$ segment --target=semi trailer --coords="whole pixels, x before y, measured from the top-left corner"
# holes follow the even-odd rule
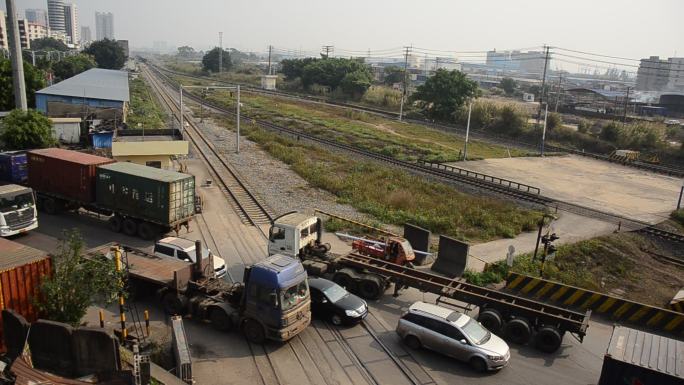
[[[533,340],[537,348],[545,352],[555,352],[561,345],[565,333],[571,333],[581,342],[586,334],[591,311],[579,312],[539,302],[496,290],[467,283],[463,280],[449,278],[426,271],[413,268],[410,263],[412,250],[409,246],[405,247],[402,238],[388,237],[384,254],[365,252],[361,246],[347,254],[335,254],[330,252],[330,246],[322,243],[322,222],[320,218],[294,212],[274,219],[269,232],[268,254],[282,254],[299,258],[309,274],[329,278],[347,289],[368,299],[378,299],[390,285],[394,285],[396,295],[399,288],[412,287],[421,291],[437,294],[439,302],[455,304],[452,300],[466,304],[468,309],[478,308],[478,320],[491,331],[517,344],[525,344]]]
[[[208,323],[214,328],[221,331],[240,330],[250,342],[261,343],[267,340],[287,341],[305,329],[311,321],[310,298],[306,272],[299,260],[282,255],[275,255],[245,268],[243,282],[231,282],[215,277],[211,258],[203,258],[201,243],[197,240],[195,248],[197,252],[194,264],[181,260],[156,256],[138,249],[118,244],[108,244],[86,251],[85,258],[101,256],[120,259],[127,274],[126,287],[137,296],[152,293],[156,295],[165,311],[171,315],[190,316]]]
[[[165,233],[171,230],[179,231],[182,226],[189,227],[189,223],[194,215],[195,181],[191,175],[125,162],[117,162],[108,158],[57,148],[28,151],[28,185],[36,191],[38,207],[47,214],[57,214],[63,211],[72,211],[83,209],[103,215],[107,218],[110,230],[151,240],[161,233]]]

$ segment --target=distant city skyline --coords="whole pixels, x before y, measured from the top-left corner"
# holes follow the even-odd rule
[[[609,0],[600,1],[578,0],[571,3],[560,3],[537,0],[522,2],[495,0],[481,3],[440,0],[429,0],[418,5],[406,0],[396,0],[392,2],[350,0],[332,12],[331,4],[313,0],[294,0],[283,2],[259,0],[226,2],[218,0],[207,0],[191,3],[172,0],[120,1],[102,0],[74,0],[78,6],[81,25],[95,27],[95,12],[113,12],[116,20],[116,38],[129,40],[132,47],[151,47],[154,41],[167,41],[170,46],[190,45],[198,49],[206,49],[218,45],[218,31],[224,32],[224,46],[265,53],[269,44],[285,49],[318,52],[321,45],[334,45],[337,51],[377,51],[410,45],[448,52],[502,50],[548,45],[637,59],[656,55],[662,57],[684,56],[684,24],[677,19],[684,13],[684,1],[662,0],[646,5],[636,0]],[[47,8],[47,0],[15,0],[20,11],[37,8]]]

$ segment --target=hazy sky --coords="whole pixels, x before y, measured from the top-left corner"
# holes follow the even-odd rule
[[[173,46],[188,44],[200,49],[217,45],[219,31],[224,31],[224,46],[264,52],[269,44],[282,48],[318,51],[321,45],[333,45],[338,49],[366,51],[388,49],[407,45],[438,50],[475,51],[510,49],[549,45],[610,55],[639,58],[651,55],[670,56],[684,56],[684,0],[577,0],[569,1],[547,0],[491,0],[487,1],[437,0],[346,0],[342,1],[308,0],[268,1],[264,0],[74,0],[78,6],[81,25],[90,25],[94,35],[94,11],[112,11],[115,15],[115,34],[117,39],[128,39],[132,47],[151,46],[154,40],[164,40]],[[46,8],[46,0],[14,0],[20,11],[27,8]]]

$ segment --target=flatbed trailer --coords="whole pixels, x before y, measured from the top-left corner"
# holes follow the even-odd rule
[[[511,341],[522,344],[529,341],[533,330],[537,330],[536,344],[541,350],[549,352],[557,350],[565,332],[572,333],[581,343],[586,335],[591,311],[580,312],[551,305],[492,289],[471,284],[461,280],[449,278],[356,253],[351,253],[334,258],[337,264],[384,276],[396,285],[412,287],[424,292],[428,292],[479,307],[480,316],[478,320],[495,333],[503,332]]]

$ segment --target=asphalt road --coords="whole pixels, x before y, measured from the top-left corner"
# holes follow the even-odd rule
[[[246,384],[273,383],[277,377],[281,383],[315,383],[326,376],[338,383],[373,383],[368,376],[384,379],[381,383],[390,384],[407,383],[396,366],[360,326],[342,330],[341,335],[344,341],[330,333],[329,326],[317,321],[298,339],[285,345],[269,344],[265,351],[251,346],[236,332],[225,334],[216,332],[206,325],[189,320],[186,325],[193,352],[196,374],[207,384],[242,383]],[[393,330],[402,312],[416,300],[434,302],[435,296],[410,289],[402,292],[398,298],[387,295],[378,301],[370,303],[371,313],[366,323],[414,375],[422,380],[417,383],[456,384],[575,384],[579,385],[596,384],[601,371],[602,359],[610,337],[611,326],[601,322],[592,321],[584,342],[580,343],[567,334],[561,349],[553,355],[543,354],[530,347],[511,346],[512,355],[510,365],[499,372],[486,374],[475,373],[467,366],[434,352],[422,350],[414,351],[404,347]],[[88,247],[116,241],[148,249],[153,243],[109,232],[104,221],[84,215],[64,214],[57,216],[40,215],[40,228],[13,240],[48,251],[56,250],[59,244],[58,239],[64,230],[75,228],[81,232]],[[236,374],[231,382],[225,374],[229,371]],[[157,315],[158,323],[165,324],[163,315]],[[264,373],[273,373],[270,381],[264,378]],[[223,250],[224,257],[231,252]],[[311,372],[306,376],[305,368]],[[360,360],[360,365],[352,360]]]

